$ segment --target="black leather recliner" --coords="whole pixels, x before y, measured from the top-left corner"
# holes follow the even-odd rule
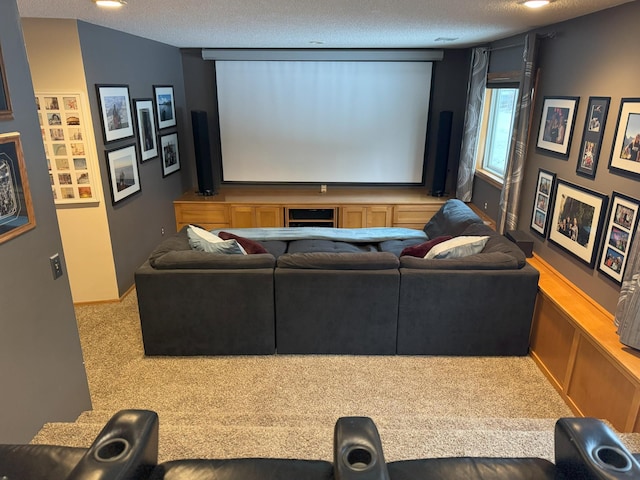
[[[183,459],[157,464],[158,440],[158,417],[153,411],[125,410],[118,413],[107,423],[89,449],[42,445],[0,445],[0,478],[11,480],[81,480],[308,480],[430,480],[434,479],[507,480],[570,480],[611,480],[640,478],[640,464],[605,423],[593,418],[563,418],[557,421],[555,429],[555,463],[539,458],[504,458],[470,457],[433,458],[386,462],[379,433],[373,421],[367,417],[342,417],[336,422],[333,442],[334,450],[333,461],[265,458],[211,459]]]
[[[155,412],[143,410],[122,410],[114,415],[103,428],[89,448],[82,448],[46,445],[0,445],[0,479],[17,480],[129,480],[146,479],[157,465],[158,453],[158,417]]]

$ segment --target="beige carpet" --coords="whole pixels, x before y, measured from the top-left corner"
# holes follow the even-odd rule
[[[137,308],[137,299],[134,291],[120,303],[77,307],[76,311],[94,410],[82,414],[75,423],[52,423],[44,425],[32,442],[78,446],[88,446],[111,415],[120,409],[141,408],[157,411],[160,418],[160,461],[181,458],[279,457],[332,460],[333,427],[340,416],[367,416],[373,418],[380,432],[387,460],[443,456],[537,456],[553,460],[553,427],[557,417],[573,415],[529,357],[490,357],[321,356],[171,357],[144,357]],[[624,437],[633,446],[640,444],[634,434]]]

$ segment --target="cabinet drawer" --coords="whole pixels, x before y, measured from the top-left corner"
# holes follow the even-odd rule
[[[420,225],[421,229],[442,206],[439,204],[427,205],[399,205],[394,208],[393,219],[394,225],[399,224],[407,224]]]
[[[191,204],[176,204],[175,207],[176,222],[177,226],[188,224],[209,225],[224,227],[229,225],[229,214],[228,207],[223,205]]]

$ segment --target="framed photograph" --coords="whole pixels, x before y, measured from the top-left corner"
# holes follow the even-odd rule
[[[595,177],[609,106],[610,101],[610,97],[590,97],[589,100],[581,144],[577,162],[576,173],[591,179]]]
[[[106,156],[110,180],[110,185],[112,196],[112,203],[115,204],[136,193],[141,190],[135,144],[105,152]]]
[[[547,152],[564,159],[568,158],[572,135],[579,98],[565,96],[563,97],[545,97],[544,100],[537,142],[537,149]]]
[[[134,133],[133,120],[130,103],[129,90],[127,85],[96,85],[98,97],[105,144],[106,143],[128,138],[133,137]]]
[[[1,48],[0,49],[0,120],[8,119],[12,119],[13,116],[9,94],[4,65]]]
[[[0,134],[0,243],[3,243],[35,227],[36,224],[21,142],[20,133]]]
[[[180,164],[177,133],[171,133],[166,135],[162,135],[160,138],[160,143],[162,163],[162,175],[165,177],[179,170],[180,170]]]
[[[87,129],[91,128],[85,118],[86,106],[86,95],[78,93],[48,93],[36,92],[35,97],[42,136],[53,197],[56,204],[91,203],[99,202],[101,195],[100,185],[96,173],[98,169],[98,160],[93,143],[87,135]]]
[[[613,191],[608,220],[598,266],[599,270],[617,283],[621,285],[624,274],[631,246],[638,222],[638,212],[640,208],[640,201],[620,193]]]
[[[173,86],[158,86],[154,86],[154,92],[157,111],[158,127],[159,129],[163,129],[176,126],[175,103]]]
[[[134,101],[134,108],[136,113],[138,138],[140,153],[140,161],[144,162],[152,159],[158,157],[157,134],[153,109],[153,103],[152,99],[139,99]]]
[[[622,98],[621,103],[609,165],[609,169],[613,172],[631,176],[640,176],[640,98]]]
[[[556,174],[542,169],[539,169],[535,193],[532,216],[530,228],[535,232],[546,239],[548,228],[550,214],[554,193]]]
[[[550,222],[549,235],[548,240],[555,244],[592,268],[595,266],[598,245],[608,202],[608,196],[568,182],[558,179],[556,187],[553,211]]]

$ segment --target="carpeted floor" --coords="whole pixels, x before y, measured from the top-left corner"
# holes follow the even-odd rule
[[[553,460],[553,429],[556,418],[573,414],[529,357],[508,357],[300,356],[184,357],[144,357],[137,308],[135,290],[120,303],[75,307],[94,410],[82,414],[74,423],[52,423],[44,425],[32,442],[79,446],[88,446],[111,415],[120,409],[139,408],[155,410],[160,416],[160,461],[181,458],[280,457],[331,460],[333,429],[336,419],[342,416],[368,416],[374,420],[380,432],[387,460],[443,456],[537,456]],[[625,440],[640,446],[635,435],[626,435]]]

